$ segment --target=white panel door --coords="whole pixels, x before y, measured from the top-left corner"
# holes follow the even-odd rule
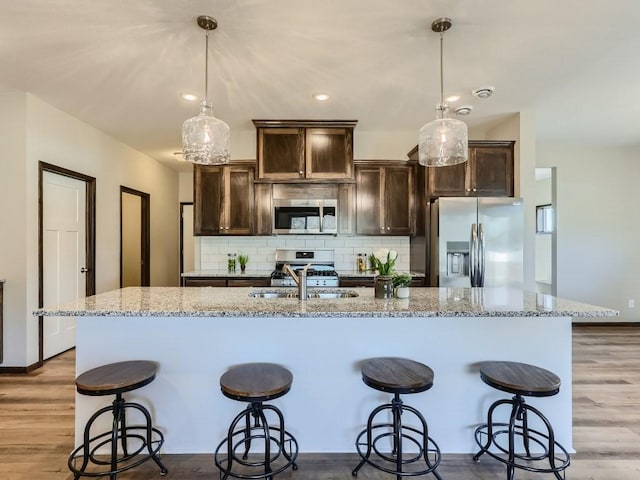
[[[43,172],[43,306],[48,307],[85,297],[85,275],[84,271],[86,255],[86,220],[85,216],[86,190],[85,182],[49,172]],[[75,317],[45,317],[43,323],[44,360],[75,346]]]

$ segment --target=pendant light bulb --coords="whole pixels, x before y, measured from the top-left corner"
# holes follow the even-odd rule
[[[198,25],[206,31],[205,58],[205,94],[200,106],[200,111],[198,115],[188,119],[183,123],[182,132],[182,149],[184,159],[196,164],[211,165],[227,163],[230,157],[230,130],[227,124],[214,116],[212,106],[207,99],[208,87],[208,38],[209,32],[217,28],[217,22],[214,18],[206,16],[200,16],[197,20]]]
[[[420,165],[429,166],[444,166],[455,165],[467,161],[468,155],[468,133],[466,124],[459,120],[447,117],[448,107],[444,99],[443,62],[443,40],[444,34],[452,25],[452,21],[446,17],[433,21],[431,30],[440,34],[440,103],[436,108],[436,119],[426,124],[419,130],[418,159]]]

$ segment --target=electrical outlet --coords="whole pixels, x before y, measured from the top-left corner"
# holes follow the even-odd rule
[[[628,302],[628,308],[635,308],[635,300],[633,299],[629,299]]]

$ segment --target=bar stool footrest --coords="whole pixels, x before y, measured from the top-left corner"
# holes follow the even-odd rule
[[[369,445],[367,441],[368,429],[363,429],[359,434],[356,440],[357,453],[363,462],[377,469],[387,473],[403,476],[417,476],[434,473],[441,460],[441,453],[439,447],[431,437],[427,437],[427,446],[422,447],[424,432],[411,426],[402,425],[400,435],[403,440],[407,440],[418,448],[408,452],[404,451],[401,463],[403,467],[401,473],[397,469],[397,456],[395,452],[385,451],[378,446],[380,441],[388,441],[387,446],[393,441],[394,432],[392,423],[373,424],[371,430],[371,449],[375,456],[367,455]],[[404,466],[415,464],[421,460],[426,462],[427,468],[418,467],[405,471]],[[351,473],[356,476],[361,464]],[[374,431],[382,430],[384,431],[374,437]],[[394,467],[387,466],[386,462]],[[365,439],[361,440],[364,435]]]
[[[251,461],[251,454],[246,454],[244,450],[247,441],[265,442],[265,433],[252,433],[254,430],[264,432],[264,427],[251,427],[248,436],[246,429],[238,430],[220,442],[216,449],[214,456],[215,464],[220,470],[220,476],[224,479],[229,476],[242,479],[255,479],[270,478],[284,471],[290,467],[294,470],[298,468],[295,462],[298,454],[298,443],[294,436],[287,431],[283,430],[284,444],[280,441],[280,428],[273,426],[268,426],[271,449],[271,453],[269,462],[271,471],[259,473],[241,473],[233,470],[230,466],[236,463],[248,470],[255,468],[264,469],[267,463],[262,454],[257,461]],[[225,453],[228,451],[228,442],[232,442],[232,457],[231,461]],[[283,455],[285,463],[279,462],[274,464]],[[270,433],[275,432],[275,436]],[[239,437],[236,442],[235,437]]]
[[[136,467],[153,458],[161,468],[161,475],[165,475],[168,471],[157,459],[160,450],[164,442],[164,437],[161,431],[154,427],[150,428],[154,436],[150,443],[146,440],[147,426],[127,426],[126,439],[136,439],[140,444],[133,452],[123,453],[115,460],[119,467],[115,470],[91,471],[87,472],[86,468],[90,465],[111,467],[112,462],[109,453],[101,454],[97,451],[102,447],[112,443],[112,432],[108,431],[95,436],[89,440],[90,445],[86,464],[84,461],[85,444],[81,445],[72,452],[68,459],[68,467],[74,474],[74,479],[81,476],[92,477],[99,477],[115,475]],[[75,465],[81,460],[85,464],[79,468]],[[121,443],[123,437],[119,434],[116,441]],[[148,450],[146,454],[140,455],[144,450]],[[144,434],[136,433],[141,430]]]
[[[488,424],[483,424],[475,429],[475,441],[481,449],[474,457],[474,461],[479,462],[479,458],[482,454],[486,454],[505,465],[531,472],[542,473],[553,473],[558,474],[566,469],[570,463],[570,455],[564,447],[554,440],[554,456],[551,460],[549,449],[550,437],[546,433],[527,427],[527,434],[521,425],[514,425],[513,430],[513,436],[522,439],[527,438],[533,444],[540,447],[542,451],[530,451],[527,455],[526,451],[513,452],[513,460],[509,460],[509,452],[508,441],[510,424],[506,423],[493,423],[491,438],[487,447],[489,432]],[[536,462],[546,461],[547,466],[536,465]],[[491,446],[498,451],[490,451]]]

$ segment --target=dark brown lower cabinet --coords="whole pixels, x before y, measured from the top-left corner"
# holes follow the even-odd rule
[[[341,276],[339,281],[340,283],[340,287],[374,287],[374,277],[347,277]],[[413,277],[409,287],[420,287],[424,286],[424,277]]]
[[[189,287],[266,287],[270,286],[270,277],[254,277],[248,276],[243,278],[231,277],[183,277],[182,282],[182,286]]]

